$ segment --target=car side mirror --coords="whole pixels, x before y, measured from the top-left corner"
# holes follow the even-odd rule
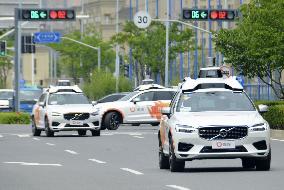
[[[91,102],[94,107],[97,103],[98,105],[98,101],[93,101]]]
[[[257,106],[259,107],[258,108],[260,113],[264,113],[268,111],[268,106],[266,105],[261,104]]]
[[[44,102],[39,102],[39,106],[44,107],[45,106]]]
[[[162,107],[161,110],[161,114],[163,115],[167,115],[165,116],[170,117],[171,113],[170,107]]]
[[[132,101],[135,105],[136,103],[141,101],[140,98],[134,98]]]

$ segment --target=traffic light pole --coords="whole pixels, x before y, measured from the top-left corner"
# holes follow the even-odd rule
[[[21,54],[21,25],[19,25],[19,21],[18,19],[19,17],[18,12],[19,12],[17,8],[15,10],[15,48],[15,52],[14,71],[14,83],[15,99],[14,104],[15,102],[15,111],[18,112],[19,112],[20,108],[19,94],[20,88],[19,84],[20,74]]]

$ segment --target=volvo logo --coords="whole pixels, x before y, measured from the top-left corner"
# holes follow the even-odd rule
[[[225,138],[228,134],[226,129],[222,129],[219,131],[219,135],[224,138],[224,136]]]
[[[79,119],[79,118],[82,114],[77,113],[73,115],[75,116],[72,118],[71,119],[71,120],[75,120]]]

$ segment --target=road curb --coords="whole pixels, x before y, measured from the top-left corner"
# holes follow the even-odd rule
[[[284,140],[284,130],[279,130],[271,129],[271,138]]]

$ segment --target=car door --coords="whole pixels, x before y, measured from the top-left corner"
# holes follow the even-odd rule
[[[40,98],[39,99],[36,110],[35,111],[35,117],[37,125],[40,128],[44,128],[45,113],[46,111],[45,112],[46,106],[46,96],[47,96],[46,94],[42,94]]]
[[[129,106],[129,111],[125,119],[126,122],[133,123],[148,123],[148,122],[153,120],[149,113],[148,107],[153,106],[154,102],[153,100],[154,96],[154,92],[152,91],[148,91],[143,93],[133,98],[130,103],[131,103],[130,108]],[[134,101],[137,100],[139,101]]]

